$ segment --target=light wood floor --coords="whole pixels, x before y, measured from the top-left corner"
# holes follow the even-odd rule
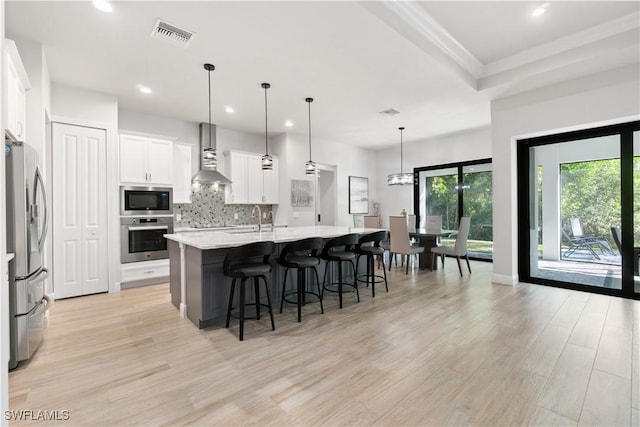
[[[199,331],[170,304],[167,284],[54,302],[45,341],[29,365],[10,374],[10,409],[70,410],[70,419],[60,425],[406,425],[640,425],[640,302],[534,285],[503,286],[490,284],[492,264],[472,262],[473,275],[459,276],[455,262],[447,260],[446,269],[431,273],[422,271],[406,276],[401,268],[390,273],[390,292],[378,291],[375,300],[364,287],[359,305],[351,294],[345,298],[345,308],[338,310],[336,296],[326,295],[324,316],[316,303],[305,307],[302,323],[297,324],[293,304],[276,316],[276,332],[271,331],[266,321],[246,321],[245,342],[237,341],[237,321],[229,331],[221,326]]]

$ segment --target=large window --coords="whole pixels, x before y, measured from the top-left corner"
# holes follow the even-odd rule
[[[520,280],[614,295],[637,297],[639,292],[638,264],[640,220],[636,220],[640,211],[640,173],[635,165],[639,165],[640,143],[637,130],[640,126],[640,122],[530,139],[519,141],[518,148],[519,272]]]
[[[457,230],[459,218],[463,216],[471,216],[471,224],[468,242],[468,250],[471,258],[491,260],[493,252],[492,191],[492,167],[490,158],[481,160],[414,169],[418,174],[419,181],[414,194],[414,205],[417,209],[420,228],[424,228],[426,223],[426,216],[435,215],[442,215],[442,229]],[[444,238],[444,244],[452,244],[456,238],[452,237],[449,242]]]

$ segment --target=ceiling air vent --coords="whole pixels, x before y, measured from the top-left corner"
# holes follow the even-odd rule
[[[176,44],[186,48],[195,35],[195,33],[178,27],[160,19],[158,19],[155,24],[151,36],[155,38],[160,38],[168,40]]]
[[[390,109],[384,110],[378,113],[384,116],[389,117],[396,115],[400,113],[398,110],[392,108]]]

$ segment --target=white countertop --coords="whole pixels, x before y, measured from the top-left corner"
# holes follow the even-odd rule
[[[258,241],[272,241],[276,243],[281,243],[299,240],[310,237],[315,237],[330,238],[352,233],[369,233],[377,231],[381,229],[347,227],[337,226],[307,226],[303,227],[296,227],[276,228],[272,230],[259,232],[250,230],[232,229],[228,231],[214,230],[208,230],[196,229],[199,231],[188,231],[164,235],[167,239],[203,250],[226,248],[239,246]]]
[[[201,227],[194,227],[182,226],[174,227],[174,233],[186,232],[203,231],[231,231],[241,229],[253,229],[257,228],[257,225],[245,224],[246,225],[223,226]],[[286,225],[275,225],[276,228],[282,227],[286,227]],[[267,224],[266,227],[271,227],[271,224]]]

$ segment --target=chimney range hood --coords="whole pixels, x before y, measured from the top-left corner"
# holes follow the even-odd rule
[[[199,160],[200,170],[192,178],[192,182],[196,183],[209,185],[214,184],[222,185],[231,183],[232,182],[219,172],[217,171],[215,166],[207,166],[203,160],[206,155],[204,148],[204,141],[208,140],[210,143],[207,149],[212,149],[215,153],[216,141],[216,125],[205,123],[199,123],[199,142],[200,140]]]

